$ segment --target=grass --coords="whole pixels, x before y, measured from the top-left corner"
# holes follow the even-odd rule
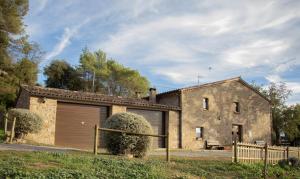
[[[5,138],[4,130],[0,129],[0,143],[4,142]]]
[[[85,178],[157,178],[161,179],[166,178],[247,178],[260,178],[261,176],[262,165],[259,164],[253,165],[234,164],[229,161],[197,160],[193,159],[173,158],[172,163],[166,163],[162,157],[152,157],[146,160],[136,159],[127,159],[119,156],[103,155],[95,156],[89,153],[78,152],[66,153],[31,152],[30,152],[0,151],[0,178]],[[268,170],[270,178],[300,178],[300,170],[288,168],[283,169],[278,166],[270,166]]]

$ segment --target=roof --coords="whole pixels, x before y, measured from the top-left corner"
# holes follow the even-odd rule
[[[130,106],[149,108],[158,109],[176,110],[180,110],[181,108],[177,106],[173,106],[161,104],[153,103],[148,101],[144,99],[133,98],[129,98],[116,96],[111,96],[103,94],[94,93],[88,92],[75,91],[53,88],[49,88],[37,86],[34,86],[22,85],[21,88],[26,91],[32,96],[40,97],[44,97],[56,99],[60,101],[64,101],[80,103],[84,103],[100,105],[104,103],[105,104],[112,104]]]
[[[182,91],[190,90],[194,89],[201,88],[209,86],[216,85],[228,82],[236,81],[239,82],[245,86],[249,88],[259,95],[267,101],[270,102],[270,99],[269,99],[263,94],[248,83],[240,77],[236,77],[232,78],[219,81],[217,81],[209,83],[187,87],[177,89],[157,94],[158,98],[160,96],[171,94],[177,94],[181,92]]]

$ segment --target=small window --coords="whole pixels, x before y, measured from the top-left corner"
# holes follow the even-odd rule
[[[203,137],[203,127],[197,127],[196,130],[196,139],[202,139]]]
[[[207,98],[203,98],[203,109],[208,110],[209,108],[209,99]]]
[[[240,111],[240,106],[239,102],[234,102],[234,108],[236,109],[234,109],[236,113],[239,113]]]

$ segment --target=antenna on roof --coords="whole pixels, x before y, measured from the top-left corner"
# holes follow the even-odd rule
[[[197,83],[199,86],[200,82],[200,78],[204,77],[200,75],[199,74],[198,72],[197,81],[198,79]]]

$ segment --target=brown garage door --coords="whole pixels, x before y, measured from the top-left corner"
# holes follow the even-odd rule
[[[153,131],[154,134],[158,134],[163,135],[165,134],[165,121],[164,112],[158,111],[145,110],[135,109],[127,109],[127,112],[129,112],[137,114],[144,116],[147,121],[151,124]],[[163,138],[159,138],[153,137],[152,140],[152,147],[155,148],[164,148],[165,146],[165,139]]]
[[[86,105],[67,103],[63,103],[59,102],[57,108],[56,130],[55,135],[55,145],[59,146],[70,147],[85,149],[93,149],[94,131],[94,126],[103,122],[99,122],[107,118],[108,111],[108,107],[100,106]]]

